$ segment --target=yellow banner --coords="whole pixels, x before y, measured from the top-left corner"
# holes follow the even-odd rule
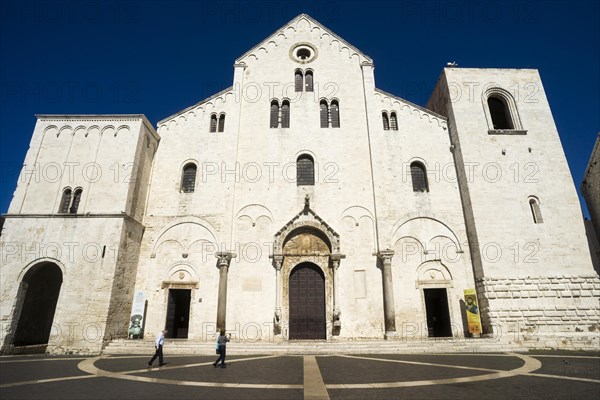
[[[475,289],[465,289],[464,292],[464,296],[467,319],[469,331],[473,336],[480,336],[482,332],[479,310],[476,293]]]

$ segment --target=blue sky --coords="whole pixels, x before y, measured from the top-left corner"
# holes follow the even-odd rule
[[[379,88],[421,105],[425,104],[446,62],[455,61],[463,67],[534,68],[539,70],[576,186],[578,191],[600,124],[600,2],[477,1],[423,2],[419,1],[397,2],[308,2],[250,1],[246,2],[138,1],[41,2],[2,1],[0,7],[0,214],[7,211],[32,134],[37,114],[145,114],[152,124],[232,84],[234,60],[300,13],[307,13],[375,60],[375,82]]]

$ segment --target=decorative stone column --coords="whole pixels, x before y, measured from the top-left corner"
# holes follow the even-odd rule
[[[219,290],[218,295],[217,318],[217,332],[221,329],[226,329],[226,312],[227,290],[227,282],[228,270],[231,259],[236,257],[236,253],[226,252],[218,252],[216,256],[218,260],[219,276]]]
[[[338,270],[341,260],[347,256],[339,253],[335,253],[330,255],[331,262],[333,270],[333,303],[334,307],[333,312],[333,326],[332,335],[339,335],[341,328],[341,310],[339,304],[338,285],[339,287],[338,276]]]
[[[395,306],[393,288],[393,283],[391,267],[392,259],[395,251],[387,249],[376,254],[381,262],[383,294],[384,305],[385,339],[397,338],[395,319]]]
[[[281,334],[281,320],[282,316],[281,305],[281,296],[282,287],[281,274],[281,270],[283,262],[283,255],[272,255],[275,271],[276,269],[276,291],[275,308],[273,320],[273,332],[276,336]]]

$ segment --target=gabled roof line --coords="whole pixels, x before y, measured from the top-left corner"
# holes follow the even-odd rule
[[[350,48],[365,57],[369,62],[373,63],[373,61],[370,57],[347,41],[342,38],[324,25],[308,15],[309,14],[302,13],[297,16],[279,28],[270,35],[263,39],[250,49],[241,56],[236,59],[235,63],[239,63],[240,61],[251,53],[261,45],[262,43],[267,41],[281,31],[286,27],[303,18],[305,18],[312,23],[318,25],[333,37],[347,45]]]
[[[198,102],[188,107],[157,122],[157,127],[161,124],[182,114],[194,108],[215,98],[228,92],[233,89],[233,86],[231,86],[227,88]]]
[[[305,207],[299,212],[286,223],[285,223],[283,227],[275,233],[274,237],[280,236],[286,229],[292,225],[304,214],[310,213],[313,217],[315,219],[328,229],[332,234],[334,236],[339,238],[339,234],[328,224],[313,210],[309,207]]]
[[[444,121],[449,121],[446,117],[436,113],[426,108],[399,97],[388,92],[382,90],[378,88],[375,88],[375,91],[399,101],[416,108],[431,115]]]

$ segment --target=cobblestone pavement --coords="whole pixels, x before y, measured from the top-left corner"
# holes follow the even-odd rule
[[[227,368],[215,368],[212,364],[216,356],[165,356],[165,366],[147,368],[148,356],[77,357],[71,356],[0,356],[0,396],[1,400],[16,399],[274,399],[280,400],[289,399],[443,399],[474,398],[497,399],[515,398],[536,399],[591,399],[600,397],[600,353],[578,352],[530,352],[526,353],[466,354],[311,355],[270,355],[242,356],[228,355]]]

